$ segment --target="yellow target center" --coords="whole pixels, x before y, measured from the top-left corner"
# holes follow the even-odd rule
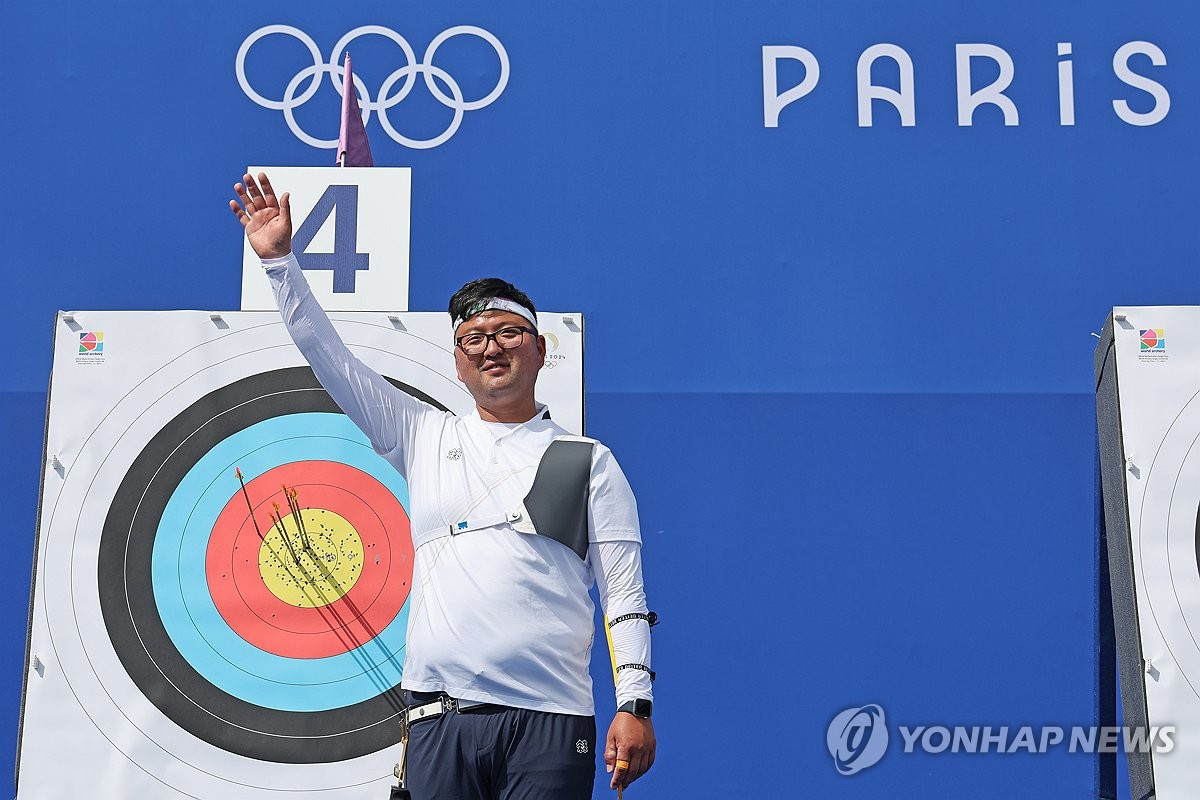
[[[350,591],[360,576],[364,559],[362,540],[351,524],[337,513],[322,509],[301,509],[299,521],[291,514],[282,518],[282,526],[275,524],[265,531],[259,555],[260,574],[267,588],[282,601],[297,607],[317,608],[331,604]]]

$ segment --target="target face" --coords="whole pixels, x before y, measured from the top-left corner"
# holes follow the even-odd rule
[[[263,797],[361,797],[389,786],[400,732],[397,722],[413,566],[408,487],[317,383],[274,314],[228,313],[219,324],[196,312],[87,313],[85,328],[104,331],[105,351],[78,356],[79,336],[59,323],[47,448],[58,459],[45,469],[30,650],[31,655],[19,765],[19,798],[70,796],[82,775],[106,777],[110,796]],[[405,314],[398,324],[381,315],[347,314],[336,325],[356,355],[400,389],[452,413],[468,413],[474,404],[454,375],[449,328],[442,314]]]
[[[407,597],[412,575],[412,544],[406,511],[407,489],[398,473],[374,454],[305,367],[268,371],[231,383],[202,397],[165,425],[136,457],[111,502],[99,547],[98,582],[105,627],[123,665],[143,693],[173,722],[209,743],[251,758],[290,763],[345,760],[378,751],[399,741],[397,688],[401,675]],[[295,489],[295,502],[309,504],[296,519],[283,486]],[[235,471],[257,476],[243,489]]]

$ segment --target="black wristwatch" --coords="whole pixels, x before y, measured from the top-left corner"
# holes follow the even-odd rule
[[[630,713],[638,717],[646,719],[651,718],[652,712],[652,701],[647,699],[637,699],[627,701],[618,707],[617,711]]]

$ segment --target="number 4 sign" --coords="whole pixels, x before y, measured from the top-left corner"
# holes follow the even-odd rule
[[[249,173],[266,172],[278,193],[290,192],[293,227],[292,248],[318,300],[327,311],[361,310],[400,311],[408,310],[408,280],[411,172],[409,168],[249,167]],[[244,241],[241,310],[274,310],[275,302],[257,254]]]

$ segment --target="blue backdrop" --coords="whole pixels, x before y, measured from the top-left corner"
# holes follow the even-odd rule
[[[878,702],[900,724],[1090,725],[1094,701],[1091,333],[1112,305],[1195,303],[1198,52],[1193,43],[1200,7],[1181,2],[919,0],[721,3],[705,0],[614,0],[599,6],[482,2],[229,5],[128,2],[98,6],[50,0],[0,8],[3,67],[5,327],[9,343],[0,391],[7,445],[0,456],[11,592],[0,618],[0,754],[15,751],[46,386],[55,309],[238,308],[241,232],[224,204],[246,164],[327,165],[334,155],[297,139],[280,111],[259,106],[240,87],[234,68],[242,41],[264,25],[290,25],[310,35],[324,56],[353,27],[381,24],[405,36],[420,56],[434,36],[456,25],[481,26],[502,42],[512,65],[509,84],[491,106],[465,112],[458,130],[441,146],[416,150],[394,142],[374,115],[367,126],[377,164],[413,167],[410,308],[439,311],[454,288],[481,274],[506,274],[546,309],[581,310],[588,316],[588,430],[615,450],[640,497],[651,602],[665,620],[655,633],[657,764],[631,797],[1094,797],[1094,760],[1078,753],[1004,755],[904,754],[897,736],[882,763],[848,778],[838,774],[825,744],[826,725],[843,708]],[[991,43],[1012,58],[1015,126],[993,105],[959,125],[956,45]],[[915,125],[904,126],[895,107],[875,100],[872,126],[859,125],[856,62],[876,43],[895,43],[912,59]],[[817,85],[764,126],[763,46],[805,47],[821,68]],[[300,41],[272,35],[246,54],[247,79],[274,100],[312,59]],[[468,100],[486,95],[497,81],[497,56],[483,41],[457,36],[436,55]],[[388,118],[408,138],[436,138],[454,116],[420,86]],[[354,66],[373,96],[404,57],[381,36],[354,42]],[[339,97],[327,83],[294,116],[312,136],[336,139]],[[1169,111],[1152,125],[1124,122],[1113,102],[1159,117],[1165,103],[1120,71],[1123,64],[1170,96]],[[1075,125],[1060,124],[1060,64],[1071,64]],[[997,61],[973,58],[968,80],[975,90],[998,77]],[[798,60],[777,64],[780,92],[806,78]],[[871,73],[876,84],[898,87],[897,63],[880,58]],[[1150,42],[1167,63],[1137,53],[1113,65],[1127,42]]]

